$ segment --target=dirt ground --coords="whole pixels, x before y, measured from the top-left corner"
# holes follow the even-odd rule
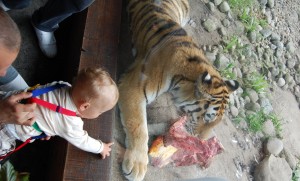
[[[161,180],[177,180],[208,177],[219,177],[234,181],[244,181],[253,180],[253,172],[256,165],[260,162],[263,157],[262,148],[262,143],[258,136],[252,133],[246,132],[240,129],[226,116],[223,120],[214,130],[212,136],[216,136],[225,148],[224,152],[214,158],[210,166],[204,170],[197,165],[181,167],[174,167],[168,166],[161,169],[148,165],[148,169],[144,181]],[[300,127],[300,121],[299,119],[300,113],[298,104],[294,95],[291,91],[285,90],[274,86],[272,91],[270,91],[269,95],[274,112],[282,119],[282,140],[285,148],[291,150],[293,155],[299,159],[300,157],[300,134],[298,130]],[[204,0],[198,1],[190,0],[191,7],[191,18],[194,22],[193,26],[187,25],[185,28],[200,46],[205,45],[218,45],[223,40],[218,31],[208,32],[202,27],[202,21],[209,17],[213,17],[216,21],[224,19],[227,15],[223,13],[213,13],[205,4],[209,1]],[[178,116],[174,107],[168,95],[163,95],[155,102],[150,105],[147,110],[148,114],[148,126],[151,142],[154,136],[165,133],[169,125],[170,120]],[[118,116],[115,125],[116,127],[114,137],[116,141],[113,152],[113,171],[112,173],[114,181],[120,180],[124,180],[120,167],[124,152],[124,133]],[[287,23],[290,12],[286,12],[289,8],[295,11],[300,10],[300,5],[297,0],[286,1],[286,6],[278,16],[286,19],[282,21]],[[299,27],[295,24],[294,30],[289,35],[294,41],[299,43]],[[235,31],[237,25],[233,24],[227,30],[227,36],[235,35],[239,37],[240,33]],[[277,28],[277,32],[282,33],[283,29]],[[283,0],[281,1],[275,1],[275,3],[285,3]]]

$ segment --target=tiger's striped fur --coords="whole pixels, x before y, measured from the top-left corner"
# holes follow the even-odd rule
[[[181,26],[188,21],[188,17],[189,7],[188,0],[129,0],[128,10],[131,22],[131,27],[133,42],[136,49],[135,62],[121,78],[119,84],[120,97],[118,102],[122,122],[126,135],[126,150],[122,166],[126,178],[130,180],[142,180],[146,173],[148,161],[148,135],[146,113],[146,105],[152,102],[160,95],[166,92],[170,92],[173,96],[175,105],[188,114],[200,135],[204,137],[211,128],[221,121],[223,115],[231,92],[238,88],[238,83],[235,81],[224,81],[219,74],[209,62],[201,50]]]

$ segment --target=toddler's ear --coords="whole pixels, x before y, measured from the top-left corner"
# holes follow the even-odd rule
[[[90,103],[86,102],[85,102],[81,104],[80,107],[80,111],[84,111],[90,107]]]

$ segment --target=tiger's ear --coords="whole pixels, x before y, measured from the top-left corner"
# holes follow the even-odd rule
[[[211,84],[212,82],[212,78],[210,74],[206,71],[206,72],[203,73],[202,78],[202,83]]]
[[[232,92],[239,88],[239,83],[235,80],[226,80],[225,82],[227,87],[230,92]]]

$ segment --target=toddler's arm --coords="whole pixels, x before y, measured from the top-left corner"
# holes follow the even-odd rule
[[[103,149],[101,153],[100,154],[102,155],[102,159],[105,159],[107,157],[105,156],[110,156],[111,146],[115,143],[111,142],[109,143],[103,143]]]

